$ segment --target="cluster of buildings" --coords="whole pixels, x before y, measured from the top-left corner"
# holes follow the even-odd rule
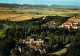
[[[49,28],[61,28],[68,29],[68,30],[72,29],[76,30],[76,29],[80,28],[80,21],[68,22],[63,23],[60,27],[55,21],[50,21],[46,23],[41,26],[47,26]]]
[[[47,26],[49,28],[56,28],[57,26],[56,22],[54,21],[50,21],[46,23],[41,26]]]
[[[27,38],[23,39],[23,43],[25,43],[29,46],[36,45],[36,46],[41,45],[43,45],[44,41],[41,37],[35,36],[28,36]]]
[[[61,28],[68,29],[68,30],[72,29],[76,30],[76,29],[80,28],[80,21],[68,22],[63,23],[60,27],[55,21],[50,21],[46,23],[41,26],[47,26],[49,28]]]
[[[80,26],[80,22],[79,21],[75,21],[73,22],[69,22],[63,23],[60,27],[70,30],[71,29],[78,29]]]
[[[25,49],[26,50],[26,53],[30,52],[30,50],[35,49],[35,51],[39,51],[41,55],[42,53],[46,53],[46,49],[47,49],[46,45],[44,44],[44,39],[41,37],[40,36],[32,35],[25,38],[25,39],[20,39],[19,42],[20,45],[18,45],[18,49],[21,53],[23,53]],[[21,46],[21,43],[26,45],[26,46]],[[27,48],[28,48],[28,49]],[[27,50],[26,49],[27,49]]]

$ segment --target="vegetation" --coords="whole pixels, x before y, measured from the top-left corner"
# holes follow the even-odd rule
[[[70,47],[68,49],[66,53],[61,55],[62,56],[79,56],[80,54],[80,47],[79,49],[80,45],[80,32],[79,30],[76,34],[76,36],[77,38],[72,42]]]
[[[17,4],[10,4],[4,3],[0,3],[0,7],[4,7],[13,8],[19,8],[20,7],[26,9],[39,8],[49,8],[62,9],[80,9],[80,7],[78,6],[65,5],[53,5],[49,6],[45,5],[33,5],[25,4],[21,5]]]
[[[7,55],[11,55],[20,56],[18,55],[27,56],[36,56],[34,55],[41,56],[46,56],[50,54],[48,53],[51,53],[56,52],[56,51],[61,49],[62,48],[67,44],[69,43],[73,43],[74,40],[76,42],[77,40],[75,39],[79,39],[76,37],[80,37],[80,33],[79,35],[80,32],[77,32],[80,30],[75,31],[71,29],[70,31],[66,30],[68,29],[58,28],[53,29],[55,28],[50,28],[41,26],[41,25],[46,23],[50,21],[55,21],[59,24],[61,24],[65,22],[65,21],[69,19],[69,17],[54,16],[46,16],[46,17],[43,21],[43,17],[38,18],[34,19],[36,18],[29,19],[31,20],[19,21],[15,21],[5,20],[1,20],[0,22],[2,25],[0,25],[1,29],[1,31],[3,27],[1,26],[5,24],[6,25],[8,25],[8,27],[4,33],[5,37],[4,35],[3,38],[0,38],[0,55],[4,55],[3,56]],[[46,52],[47,50],[46,54],[42,53],[41,55],[39,52],[40,51],[36,51],[33,49],[29,49],[29,47],[28,47],[25,49],[23,54],[18,51],[20,50],[14,48],[17,48],[16,45],[20,45],[18,43],[20,39],[24,39],[26,37],[32,35],[30,34],[39,35],[37,36],[42,36],[42,37],[47,44],[47,48]],[[48,37],[48,39],[46,42],[46,37]],[[21,46],[26,46],[23,44],[21,44]],[[29,52],[26,53],[27,49]],[[34,27],[34,26],[38,26],[39,27]],[[31,24],[32,28],[30,26]]]

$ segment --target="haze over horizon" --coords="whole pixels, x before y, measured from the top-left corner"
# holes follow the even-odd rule
[[[80,0],[28,0],[30,1],[24,0],[0,0],[0,3],[8,3],[13,4],[11,3],[20,4],[26,4],[39,5],[54,5],[52,4],[59,5],[71,5],[80,6]]]

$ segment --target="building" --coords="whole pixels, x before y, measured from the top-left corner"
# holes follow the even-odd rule
[[[62,24],[61,27],[67,29],[78,29],[80,24],[79,21],[76,21],[72,22],[67,22]]]
[[[73,25],[78,25],[79,23],[79,21],[75,21],[74,23],[73,21]]]
[[[80,27],[76,26],[71,27],[74,29],[78,29]]]
[[[25,43],[30,46],[35,45],[43,45],[44,41],[44,40],[36,36],[29,36],[25,39],[23,39],[23,43]]]
[[[71,28],[71,24],[69,24],[65,23],[67,24],[62,24],[61,28],[62,27],[67,29],[70,28]]]
[[[50,28],[56,28],[56,24],[57,25],[55,21],[50,21],[46,23],[41,26],[46,26]]]

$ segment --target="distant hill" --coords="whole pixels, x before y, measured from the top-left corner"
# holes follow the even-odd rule
[[[22,5],[17,4],[10,4],[4,3],[0,3],[0,7],[7,7],[12,8],[16,8]]]
[[[25,9],[38,8],[47,8],[60,9],[80,9],[80,6],[76,6],[68,5],[50,5],[52,6],[44,5],[36,5],[24,4],[23,5],[17,4],[12,4],[4,3],[0,3],[0,7],[4,7],[13,8],[21,8]]]
[[[15,8],[21,8],[19,7],[23,8],[27,8],[25,9],[30,8],[47,8],[49,6],[45,5],[36,5],[24,4],[23,5],[17,4],[10,4],[4,3],[0,3],[0,7],[4,7]]]
[[[80,6],[76,6],[70,5],[51,5],[49,8],[61,9],[80,9]]]
[[[21,5],[21,7],[26,8],[47,8],[49,6],[45,5],[34,5],[25,4]]]

